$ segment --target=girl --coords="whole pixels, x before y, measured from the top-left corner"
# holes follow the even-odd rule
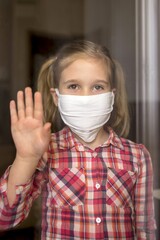
[[[10,228],[20,223],[27,217],[33,202],[42,191],[42,240],[65,239],[133,239],[154,239],[154,232],[155,226],[153,210],[152,185],[152,166],[149,153],[143,145],[134,143],[124,138],[129,130],[129,119],[123,73],[118,63],[112,59],[107,49],[91,42],[85,41],[76,41],[63,47],[56,56],[45,63],[40,72],[38,84],[39,92],[35,93],[33,102],[31,89],[26,87],[24,97],[22,90],[17,93],[17,109],[14,101],[10,102],[11,124],[11,129],[17,152],[13,164],[5,173],[0,182],[0,229]],[[51,129],[53,133],[49,134]]]

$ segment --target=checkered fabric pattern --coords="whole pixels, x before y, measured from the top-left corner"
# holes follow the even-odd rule
[[[13,206],[9,207],[6,194],[7,186],[7,179],[9,172],[9,167],[1,179],[0,184],[0,229],[8,229],[20,223],[27,217],[33,201],[42,192],[42,231],[41,240],[65,239],[76,240],[86,239],[119,240],[124,239],[131,240],[136,239],[141,240],[148,239],[152,240],[155,239],[154,234],[155,226],[152,187],[153,182],[151,157],[144,146],[119,137],[115,133],[112,129],[109,129],[109,137],[107,142],[93,150],[82,145],[74,136],[67,126],[62,131],[52,134],[48,152],[48,160],[40,159],[36,172],[30,181],[24,185],[16,186],[16,199]]]

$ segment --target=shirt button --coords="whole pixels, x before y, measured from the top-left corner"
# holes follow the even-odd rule
[[[101,223],[101,218],[97,217],[96,220],[97,225],[98,224]]]
[[[100,184],[98,183],[96,183],[95,187],[96,185],[96,189],[99,189],[100,188]]]
[[[97,154],[96,152],[93,152],[92,155],[94,158],[98,155]]]
[[[79,151],[83,151],[84,150],[83,146],[79,146]]]
[[[19,186],[19,192],[20,194],[23,190],[23,186]]]

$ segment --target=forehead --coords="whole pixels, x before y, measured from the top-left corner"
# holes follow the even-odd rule
[[[80,60],[91,61],[95,61],[95,62],[100,64],[102,71],[106,72],[105,73],[105,76],[111,85],[112,77],[111,79],[112,72],[111,68],[110,59],[108,58],[104,55],[100,55],[98,54],[92,55],[84,53],[76,53],[65,56],[62,57],[64,58],[58,58],[58,61],[56,65],[55,72],[55,82],[57,87],[63,79],[64,81],[68,78],[69,79],[77,78],[78,74],[78,71],[76,74],[77,76],[70,75],[69,71],[68,72],[66,70],[71,70],[71,64],[73,67],[73,63],[74,63]],[[84,69],[81,69],[80,73],[84,71]],[[99,76],[99,78],[103,78],[104,74],[103,76]],[[93,71],[91,69],[91,71],[93,75]],[[66,71],[67,73],[67,75],[66,76]],[[91,79],[91,76],[90,77]],[[98,79],[98,76],[97,77]]]
[[[108,69],[106,64],[104,60],[100,59],[92,58],[80,58],[71,62],[65,66],[61,72],[61,77],[69,76],[73,75],[88,76],[92,76],[92,78],[95,74],[95,77],[99,75],[100,76],[106,77],[108,74]]]
[[[82,63],[87,62],[85,63],[89,62],[92,62],[93,64],[97,64],[103,68],[104,68],[108,69],[109,67],[108,60],[101,56],[90,56],[84,53],[80,53],[78,54],[74,54],[65,58],[61,60],[59,67],[60,67],[60,72],[64,71],[63,70],[71,65],[73,65],[73,63],[75,63],[79,61],[80,62],[84,62]]]

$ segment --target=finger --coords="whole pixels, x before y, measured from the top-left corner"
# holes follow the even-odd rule
[[[21,119],[25,117],[25,108],[24,99],[24,95],[22,91],[19,91],[17,94],[17,106],[18,114],[18,118]]]
[[[33,117],[33,99],[32,92],[31,88],[27,87],[25,90],[25,99],[26,109],[25,113],[26,111],[26,116],[30,116]]]
[[[34,96],[34,118],[35,118],[42,121],[43,123],[43,110],[42,99],[41,94],[40,92],[36,92]]]
[[[11,121],[11,125],[13,125],[18,121],[18,117],[17,112],[15,101],[12,100],[10,103],[10,111]]]

